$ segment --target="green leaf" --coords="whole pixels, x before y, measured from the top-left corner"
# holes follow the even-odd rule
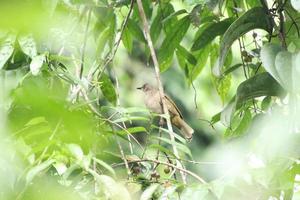
[[[184,72],[185,72],[185,75],[188,79],[189,75],[189,70],[188,72],[189,68],[189,65],[186,61],[186,59],[177,49],[176,54],[177,60],[179,65]]]
[[[168,4],[161,4],[160,8],[159,6],[159,11],[162,12],[162,16],[165,18],[169,16],[173,13],[175,12],[173,5],[170,3],[166,3]],[[174,18],[168,18],[170,19],[164,22],[166,23],[163,23],[163,29],[165,33],[166,34],[167,34],[171,33],[174,27],[175,27],[174,25],[178,22],[177,18],[173,17]]]
[[[155,44],[161,32],[162,28],[162,21],[161,23],[162,17],[162,13],[160,12],[158,12],[151,25],[150,32],[151,37],[153,44]]]
[[[152,138],[157,139],[167,143],[171,145],[175,145],[178,149],[180,151],[181,151],[186,154],[191,158],[192,158],[192,155],[190,149],[186,146],[175,141],[175,143],[174,143],[169,139],[161,137],[154,137]]]
[[[152,144],[148,147],[151,148],[156,149],[167,154],[168,155],[172,155],[170,156],[176,157],[173,152],[169,150],[169,149],[157,144]]]
[[[195,56],[197,60],[197,64],[190,69],[189,70],[189,77],[191,82],[195,80],[201,72],[205,66],[209,57],[212,57],[210,56],[211,50],[210,46],[207,46],[207,47],[196,52],[194,56]]]
[[[133,44],[133,40],[131,35],[127,27],[125,27],[125,28],[122,35],[122,40],[123,44],[128,51],[130,53],[131,53]]]
[[[46,117],[34,117],[36,118],[32,118],[30,121],[25,124],[25,126],[33,126],[43,123],[48,123],[48,121],[44,118]]]
[[[127,135],[129,131],[130,134],[138,133],[139,132],[147,132],[147,130],[143,127],[133,127],[125,129],[128,131],[122,130],[118,131],[119,134],[126,135]]]
[[[154,193],[158,188],[160,185],[161,184],[155,183],[153,184],[146,189],[141,195],[140,200],[148,200],[153,199],[152,197]]]
[[[35,58],[33,57],[37,56],[37,50],[35,41],[32,35],[26,35],[24,36],[25,35],[18,37],[18,41],[21,48],[23,52],[31,58]]]
[[[226,99],[228,93],[231,86],[231,75],[226,75],[228,76],[225,76],[219,79],[220,78],[216,78],[214,82],[215,82],[216,86],[217,92],[221,98],[222,102],[224,103]]]
[[[265,72],[257,75],[241,83],[237,89],[237,97],[236,95],[237,108],[239,107],[245,102],[251,99],[262,96],[276,96],[281,97],[284,93],[284,91],[282,87],[278,83],[269,73]]]
[[[242,118],[241,118],[239,113],[236,114],[236,116],[237,118],[235,118],[231,121],[234,122],[237,124],[236,127],[232,127],[230,128],[234,130],[228,131],[226,131],[225,136],[228,137],[234,137],[239,136],[246,132],[250,125],[252,120],[252,116],[250,111],[248,109],[244,111]],[[237,119],[238,117],[240,119]]]
[[[269,96],[266,96],[261,103],[261,109],[264,111],[268,110],[269,106],[270,107],[272,100],[273,99]]]
[[[175,12],[174,12],[163,20],[162,23],[165,23],[169,20],[177,16],[188,12],[184,9],[180,9],[182,10],[179,10]]]
[[[115,40],[116,30],[117,24],[116,26],[117,22],[117,18],[115,14],[113,13],[109,26],[109,35],[108,42],[110,49],[113,49],[113,47]]]
[[[100,175],[97,173],[91,170],[89,172],[93,174],[100,185],[101,186],[100,188],[104,190],[104,194],[106,194],[102,197],[105,199],[110,199],[115,200],[119,199],[130,200],[130,195],[126,188],[122,185],[118,183],[112,178],[108,176],[104,175]]]
[[[223,75],[225,76],[234,71],[243,65],[241,63],[237,63],[239,64],[236,64],[232,66],[225,71],[224,71]]]
[[[221,113],[222,112],[220,112],[216,114],[212,117],[210,122],[212,123],[210,124],[214,124],[220,121]]]
[[[275,67],[275,60],[276,56],[279,52],[283,50],[282,47],[276,44],[273,44],[269,43],[265,45],[264,45],[261,50],[260,55],[262,63],[267,72],[269,72],[273,77],[275,79],[281,84],[282,84],[282,82],[277,71]]]
[[[100,88],[104,96],[108,101],[114,105],[116,105],[117,96],[116,93],[115,89],[113,85],[113,84],[108,76],[104,73],[103,73],[99,81],[100,81]]]
[[[115,178],[116,174],[114,170],[110,165],[103,161],[99,159],[95,158],[93,158],[94,161],[106,169],[107,169]]]
[[[180,135],[176,133],[174,133],[174,135],[175,139],[176,139],[182,143],[182,144],[186,144],[187,142],[185,138],[184,138]],[[161,127],[158,127],[153,125],[150,127],[153,127],[157,129],[159,129],[165,132],[165,133],[169,133],[169,130]]]
[[[143,32],[137,22],[131,19],[129,19],[127,25],[128,29],[130,32],[134,37],[135,38],[142,42],[146,43],[146,42]]]
[[[292,3],[293,8],[299,12],[300,12],[300,1],[298,0],[291,0],[291,5]]]
[[[99,58],[103,53],[105,48],[105,46],[108,42],[110,37],[111,37],[110,32],[111,32],[110,27],[107,27],[106,29],[102,31],[98,38],[97,43],[97,47],[96,51]]]
[[[196,34],[196,39],[195,37],[194,41],[193,45],[191,49],[192,51],[196,51],[201,49],[212,42],[217,36],[224,34],[233,21],[233,18],[228,18],[219,22],[214,22],[205,27],[205,29],[199,29],[200,32]]]
[[[233,97],[230,101],[222,111],[220,117],[221,122],[226,126],[229,127],[231,123],[232,119],[232,117],[233,117],[236,110],[236,97]]]
[[[35,76],[39,74],[45,60],[45,55],[41,54],[43,55],[40,55],[33,57],[31,62],[30,65],[30,70],[32,74],[33,75]]]
[[[0,50],[0,71],[12,55],[14,51],[15,36],[8,36],[2,43],[1,41]]]
[[[190,25],[190,21],[189,16],[185,16],[185,17],[179,20],[176,24],[172,31],[168,34],[166,36],[158,52],[158,59],[160,66],[161,73],[162,72],[166,70],[167,70],[170,65],[170,60],[172,60],[174,51],[175,49],[180,43],[187,31]]]
[[[47,160],[38,165],[31,168],[28,172],[26,176],[26,180],[27,184],[30,184],[36,175],[37,175],[48,168],[51,165],[56,161],[52,159],[48,159],[50,160]]]
[[[261,7],[256,7],[249,10],[231,24],[225,33],[222,39],[220,47],[220,55],[217,61],[214,66],[213,71],[214,75],[219,76],[221,76],[223,72],[222,68],[229,50],[230,50],[232,43],[237,39],[249,31],[255,29],[262,29],[267,31],[270,32],[273,26],[273,22],[271,17],[270,17],[265,9]]]
[[[80,161],[83,160],[84,154],[81,148],[78,144],[67,144],[67,148],[72,155],[73,156],[78,160]]]
[[[292,62],[292,55],[290,52],[286,51],[281,51],[276,55],[275,62],[275,67],[281,81],[282,86],[288,91],[292,92],[294,88],[293,85]],[[295,87],[300,87],[297,85],[295,85]]]
[[[187,49],[180,45],[177,46],[177,52],[178,50],[179,54],[183,56],[190,64],[195,65],[197,64],[197,60],[194,55],[190,53]]]

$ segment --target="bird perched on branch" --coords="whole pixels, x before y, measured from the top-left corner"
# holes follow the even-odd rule
[[[171,123],[179,129],[181,130],[181,132],[186,139],[190,141],[192,138],[194,131],[184,120],[182,115],[180,111],[174,102],[166,95],[163,96],[165,97],[163,97],[170,115]],[[146,83],[142,87],[136,88],[142,90],[144,93],[144,101],[148,109],[156,113],[160,114],[164,113],[159,91],[158,89]]]

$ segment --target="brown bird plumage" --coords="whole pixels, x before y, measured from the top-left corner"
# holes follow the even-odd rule
[[[194,131],[183,119],[183,117],[180,111],[174,102],[166,95],[164,96],[166,104],[166,105],[168,109],[170,116],[172,124],[182,131],[181,132],[187,140],[191,140],[193,135]],[[160,97],[159,90],[146,83],[141,87],[140,87],[136,89],[141,89],[144,93],[144,101],[146,105],[147,108],[156,113],[162,114],[163,113],[162,102],[160,101]]]

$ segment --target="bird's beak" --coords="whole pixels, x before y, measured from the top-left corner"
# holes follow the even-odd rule
[[[140,90],[144,87],[140,87],[136,88],[136,89]]]

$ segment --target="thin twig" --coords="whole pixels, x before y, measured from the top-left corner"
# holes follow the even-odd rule
[[[195,108],[198,109],[197,100],[197,91],[194,85],[193,81],[191,81],[191,84],[194,91],[194,100]]]
[[[118,138],[116,136],[115,139],[117,142],[118,147],[120,152],[126,168],[127,170],[128,177],[129,179],[130,171],[127,159],[126,158],[122,147],[120,143]]]
[[[127,15],[123,22],[123,23],[120,30],[119,37],[116,41],[114,45],[113,50],[107,55],[103,65],[99,72],[97,76],[98,80],[102,75],[102,74],[107,66],[112,62],[116,54],[122,38],[122,36],[127,24],[133,10],[135,0],[131,0],[130,7]],[[100,64],[89,74],[92,75],[88,78],[94,77],[93,76],[99,69],[99,68],[101,64]]]
[[[242,53],[245,49],[243,42],[239,36],[238,40],[240,51],[242,63],[244,75],[247,80],[248,78],[248,76],[246,70],[246,64],[244,60],[244,58],[242,54]],[[237,18],[239,17],[238,13],[236,9],[234,9],[234,12]],[[237,8],[238,6],[235,0],[233,0],[234,6],[235,7]]]
[[[162,103],[163,111],[168,117],[166,118],[168,130],[169,130],[169,135],[172,142],[173,151],[175,156],[179,159],[179,154],[177,149],[175,145],[175,138],[173,130],[170,119],[169,114],[168,108],[167,108],[164,96],[164,92],[160,77],[160,72],[159,65],[154,48],[150,34],[149,27],[148,23],[141,0],[137,0],[137,3],[140,16],[142,18],[144,29],[145,37],[147,41],[150,52],[153,62],[155,70],[155,74],[159,91],[160,97],[160,99]],[[184,172],[185,171],[180,171],[182,177],[183,183],[187,184],[186,183],[186,176]],[[177,158],[176,161],[177,165],[179,168],[183,168],[183,166],[180,161]]]
[[[113,71],[113,72],[115,76],[116,86],[117,105],[118,107],[122,106],[120,104],[120,99],[119,95],[120,97],[119,91],[120,91],[118,78],[114,70]],[[130,136],[131,136],[131,134],[127,134],[127,136],[129,143],[128,141],[130,152],[132,155],[133,153],[133,149]],[[124,121],[122,121],[122,124],[123,128],[127,130],[127,129],[126,125]]]

